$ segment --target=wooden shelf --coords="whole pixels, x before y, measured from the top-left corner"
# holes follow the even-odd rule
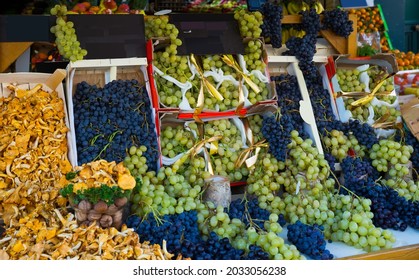
[[[8,43],[4,42],[0,42],[0,73],[1,73],[7,70],[12,63],[16,61],[32,44],[32,42],[12,42]],[[29,68],[29,63],[28,66]]]
[[[338,260],[419,260],[419,244],[414,244],[416,245],[412,245],[383,250],[357,255],[341,258]]]
[[[340,54],[349,54],[349,57],[357,57],[357,19],[356,15],[350,14],[349,18],[353,23],[353,29],[354,31],[350,34],[348,38],[343,38],[345,37],[338,36],[333,32],[329,30],[321,30],[320,35],[328,41],[336,50]],[[296,24],[301,23],[302,15],[285,15],[282,20],[280,24]]]

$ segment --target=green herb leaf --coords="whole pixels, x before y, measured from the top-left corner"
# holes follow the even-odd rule
[[[66,174],[66,178],[67,180],[71,180],[75,178],[77,176],[77,172],[70,172]]]
[[[71,184],[69,184],[63,188],[59,191],[60,195],[62,195],[62,196],[67,198],[68,197],[72,195],[73,193],[73,186],[75,185]]]

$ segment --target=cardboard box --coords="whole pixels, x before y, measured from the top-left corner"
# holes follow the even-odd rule
[[[336,77],[336,73],[337,69],[355,69],[359,67],[366,69],[371,66],[378,66],[389,74],[394,74],[398,72],[398,68],[395,56],[392,54],[378,54],[370,57],[354,58],[350,58],[346,55],[337,56],[332,60],[330,60],[328,67],[328,76],[329,78],[333,96],[336,104],[338,114],[338,118],[343,122],[349,121],[352,117],[351,111],[347,109],[344,101],[346,97],[337,97],[336,95],[341,92],[340,86]],[[370,113],[367,123],[372,126],[378,118],[374,116],[374,112],[372,104],[379,105],[400,109],[397,97],[396,98],[395,102],[391,104],[374,98],[368,106],[368,109]],[[386,138],[393,134],[395,130],[393,129],[386,129],[378,128],[375,129],[377,136]],[[366,72],[364,72],[367,86],[365,92],[365,96],[372,91],[369,89],[368,78]],[[395,88],[390,94],[391,96],[398,97]],[[402,118],[398,118],[395,122],[400,122]]]
[[[183,83],[164,73],[152,64],[155,50],[161,50],[171,42],[167,39],[169,38],[152,38],[147,44],[148,73],[149,73],[151,87],[152,93],[152,97],[158,105],[157,110],[164,112],[175,112],[189,114],[198,113],[197,109],[192,107],[185,96],[187,92],[191,90],[193,86],[190,79]],[[250,89],[247,83],[243,82],[244,105],[243,108],[233,108],[222,111],[214,109],[210,109],[205,107],[200,111],[204,114],[225,114],[225,116],[236,113],[238,115],[242,116],[246,113],[241,109],[258,110],[256,108],[276,100],[276,96],[268,77],[267,68],[264,72],[252,71],[248,71],[245,67],[243,55],[238,55],[234,57],[243,70],[243,73],[255,75],[259,74],[261,81],[265,81],[268,91],[268,95],[267,99],[251,104],[249,100],[246,97]],[[173,83],[175,89],[182,92],[182,97],[179,106],[175,107],[166,105],[161,102],[158,90],[157,81],[159,79],[164,79]],[[217,88],[220,86],[223,79],[232,81],[238,85],[238,81],[231,76],[223,75],[216,71],[206,71],[203,73],[205,77],[211,76],[216,81],[211,84]],[[266,64],[267,56],[263,39],[260,39],[263,47],[261,61]],[[190,68],[194,74],[195,69],[188,56],[188,61]],[[201,56],[196,56],[196,59],[199,65],[200,63]],[[242,42],[247,43],[250,39],[245,37]],[[233,73],[235,70],[231,69]],[[206,92],[205,95],[210,94]]]
[[[179,124],[186,124],[186,126],[188,122],[194,122],[193,118],[187,120],[179,118],[178,113],[174,112],[159,112],[160,121],[162,130],[167,126],[175,126]],[[248,139],[248,135],[246,132],[242,119],[236,116],[232,116],[228,118],[208,118],[203,121],[203,125],[210,121],[223,119],[227,119],[231,121],[233,125],[237,127],[240,134],[243,145],[242,150],[248,147],[249,142]],[[210,160],[212,164],[212,168],[215,168],[211,160],[208,156],[211,149],[211,143],[205,144],[208,153],[205,153],[203,149],[199,155],[204,156],[207,163],[206,170],[209,170],[209,164]],[[171,165],[184,154],[179,154],[174,158],[170,159],[170,158],[161,157],[161,166],[166,165]],[[233,187],[242,186],[246,184],[244,177],[242,181],[231,181],[229,186]],[[199,129],[202,129],[197,136],[197,142],[201,139],[205,138],[209,138],[209,136],[205,136],[205,130],[204,125]],[[159,136],[159,143],[161,139]],[[226,150],[227,148],[225,145],[224,147]]]
[[[42,84],[42,88],[47,91],[51,93],[54,89],[58,94],[58,95],[63,101],[65,113],[65,123],[69,130],[67,133],[68,159],[72,164],[76,158],[77,154],[73,147],[75,147],[74,138],[72,137],[73,131],[70,124],[66,101],[62,80],[64,79],[66,72],[62,69],[58,69],[54,74],[38,73],[16,73],[0,74],[0,97],[8,97],[10,94],[10,90],[6,87],[11,84],[17,84],[21,88],[25,88],[30,89],[34,87],[39,84]]]
[[[407,126],[412,133],[417,139],[419,142],[419,100],[417,97],[413,97],[410,101],[402,105],[401,108],[402,116]]]
[[[370,64],[379,66],[387,70],[388,73],[398,73],[398,67],[395,55],[390,53],[383,53],[372,56],[368,57],[351,58],[347,55],[340,55],[335,58],[335,68],[341,67],[343,68],[348,67],[352,67],[361,65],[366,64]]]

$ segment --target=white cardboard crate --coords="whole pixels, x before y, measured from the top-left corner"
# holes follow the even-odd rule
[[[67,67],[67,79],[66,90],[67,104],[71,133],[74,155],[70,162],[74,166],[78,165],[75,127],[73,109],[74,111],[73,98],[76,87],[79,82],[85,81],[90,84],[94,84],[101,87],[114,80],[121,79],[135,79],[145,84],[150,101],[152,103],[150,86],[146,66],[147,66],[147,62],[146,58],[122,58],[120,59],[107,59],[85,60],[73,62],[69,63]],[[151,103],[152,118],[156,121],[156,113]]]
[[[54,74],[22,72],[18,73],[12,73],[0,74],[0,97],[9,97],[11,91],[6,87],[11,84],[15,84],[20,88],[25,89],[29,89],[33,88],[39,84],[41,84],[43,89],[48,92],[52,92],[54,89],[58,94],[58,95],[63,101],[65,113],[65,123],[69,130],[67,134],[68,158],[70,163],[74,161],[76,154],[74,148],[75,144],[71,135],[73,131],[70,124],[66,101],[64,89],[62,81],[66,73],[64,69],[58,69]]]
[[[394,54],[378,54],[368,59],[351,59],[346,55],[338,56],[335,60],[335,69],[355,69],[358,67],[362,67],[366,68],[370,66],[378,66],[386,70],[389,74],[398,72],[398,68]],[[334,98],[337,107],[338,117],[342,122],[347,122],[353,118],[352,112],[346,108],[343,97]],[[392,104],[387,103],[374,98],[368,107],[370,112],[370,118],[365,122],[372,126],[375,120],[372,104],[380,104],[400,110],[399,100],[396,97],[396,101]],[[387,138],[394,134],[395,129],[390,129],[374,128],[376,135],[380,138]],[[332,84],[334,93],[331,94],[340,92],[340,87],[336,77],[336,74],[330,79]],[[397,97],[398,96],[394,88],[390,95]],[[400,116],[397,120],[398,123],[402,121]],[[371,91],[368,87],[367,93]]]

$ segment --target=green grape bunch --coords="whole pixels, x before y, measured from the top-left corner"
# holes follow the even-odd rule
[[[191,123],[190,126],[191,130],[187,130],[183,124],[180,124],[173,126],[168,125],[163,128],[160,139],[161,147],[161,154],[166,157],[173,158],[182,153],[186,152],[193,147],[194,143],[195,145],[196,138],[192,130],[197,131],[197,127],[196,123]]]
[[[381,118],[381,117],[385,117],[385,122],[391,122],[395,123],[397,122],[399,117],[401,117],[401,111],[393,107],[389,107],[385,105],[381,105],[377,106],[373,106],[374,114],[374,120],[377,120]]]
[[[403,145],[400,143],[393,140],[387,139],[381,139],[378,144],[374,144],[370,152],[369,156],[372,161],[372,165],[380,172],[388,173],[393,179],[402,178],[409,174],[409,170],[408,165],[410,158],[413,152],[413,147],[409,145]]]
[[[239,9],[241,10],[236,10],[234,13],[234,17],[237,21],[239,25],[240,33],[242,37],[259,38],[261,37],[262,31],[261,26],[263,22],[263,17],[262,13],[258,11],[252,12],[250,12],[244,9]]]
[[[145,16],[145,34],[147,39],[159,38],[164,39],[168,39],[169,43],[164,49],[162,56],[166,59],[168,58],[172,61],[176,60],[175,56],[177,55],[177,48],[182,45],[182,41],[178,37],[179,31],[174,24],[169,23],[169,18],[166,14],[161,16]]]
[[[370,116],[369,104],[365,105],[362,105],[354,107],[350,104],[357,100],[353,98],[345,98],[344,100],[345,108],[351,112],[352,116],[352,118],[360,121],[361,122],[367,122]]]
[[[81,60],[87,55],[87,50],[81,48],[80,43],[77,38],[76,31],[74,28],[74,23],[67,20],[66,16],[67,12],[67,9],[65,5],[55,5],[50,11],[51,15],[56,16],[56,24],[50,28],[50,32],[54,34],[56,38],[55,41],[58,50],[61,55],[72,62],[76,61]]]
[[[360,80],[361,74],[363,72],[357,69],[347,69],[341,68],[337,70],[336,75],[337,80],[342,91],[347,92],[362,92],[366,90],[366,84]]]
[[[222,70],[224,75],[230,75],[234,78],[238,78],[236,72],[232,71],[233,69],[229,66],[222,60],[220,55],[203,55],[202,57],[201,55],[202,65],[202,69],[205,71],[211,71],[215,69],[220,69]]]
[[[264,139],[261,129],[262,129],[262,123],[263,119],[261,115],[257,114],[253,115],[251,115],[247,117],[251,131],[252,131],[253,138],[253,142],[256,143]]]
[[[227,147],[236,151],[240,151],[244,145],[240,129],[234,124],[233,120],[227,119],[220,119],[216,120],[207,121],[204,125],[204,133],[205,137],[222,136],[221,140],[219,141],[222,146]]]
[[[389,77],[390,78],[386,78],[388,73],[383,69],[382,69],[378,66],[371,66],[367,71],[368,74],[370,79],[369,80],[369,87],[371,91],[381,82],[382,82],[381,86],[378,89],[376,93],[376,97],[380,100],[387,102],[391,104],[395,101],[396,96],[390,94],[394,89],[394,82],[393,78]]]
[[[357,155],[357,156],[361,157],[365,156],[366,147],[359,144],[359,143],[355,136],[351,134],[347,136],[341,131],[336,130],[332,130],[332,131],[323,137],[322,136],[322,141],[324,145],[326,151],[328,152],[340,162],[348,155],[348,152],[351,148]]]
[[[180,83],[185,85],[188,82],[192,75],[188,63],[188,58],[185,56],[181,56],[175,55],[170,57],[167,52],[156,52],[154,56],[153,65],[161,71],[163,72],[163,75],[167,75],[171,77]],[[171,107],[179,107],[183,99],[183,95],[182,88],[173,82],[160,75],[157,73],[153,76],[156,82],[158,93],[160,99],[160,103],[166,106]]]
[[[255,75],[250,75],[251,80],[259,87],[260,91],[261,92],[257,93],[252,89],[249,87],[247,87],[249,92],[248,93],[248,99],[251,104],[255,104],[259,102],[267,100],[270,96],[270,92],[267,85],[264,81],[259,80]],[[245,86],[247,86],[246,83]]]
[[[245,52],[243,56],[245,61],[247,70],[250,71],[254,70],[258,70],[264,73],[266,66],[266,65],[263,61],[263,44],[260,40],[256,39],[252,39],[245,43]]]

